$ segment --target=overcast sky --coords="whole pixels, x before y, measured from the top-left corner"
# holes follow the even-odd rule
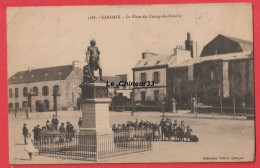
[[[7,8],[8,48],[8,77],[16,73],[17,71],[26,70],[30,67],[36,68],[56,66],[71,64],[73,60],[78,60],[84,63],[85,57],[85,51],[91,39],[95,39],[101,53],[100,57],[104,75],[129,74],[130,80],[132,76],[132,69],[141,57],[141,52],[148,51],[164,55],[173,53],[173,48],[177,45],[183,45],[186,38],[186,33],[190,32],[193,41],[198,43],[198,54],[200,54],[202,47],[219,34],[223,34],[251,41],[253,37],[251,4],[208,4],[206,5],[167,5],[133,6],[92,6],[70,7],[37,7]],[[121,15],[122,18],[126,15],[151,15],[169,15],[178,14],[182,16],[178,18],[157,19],[153,18],[109,19],[104,19],[88,20],[89,16],[101,17],[105,15]]]

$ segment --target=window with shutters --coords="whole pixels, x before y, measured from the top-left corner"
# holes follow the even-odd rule
[[[36,97],[38,94],[38,87],[33,87],[33,91],[35,94]]]
[[[23,96],[26,97],[28,96],[28,89],[29,88],[25,87],[23,89]]]
[[[13,107],[13,103],[9,103],[9,109],[12,109]]]
[[[44,86],[42,89],[42,95],[44,96],[48,96],[49,94],[49,90],[48,86]]]
[[[155,77],[153,78],[155,83],[159,83],[160,81],[160,79],[159,72],[154,72],[153,76]]]
[[[19,103],[15,103],[15,108],[18,109],[19,107]]]
[[[146,73],[141,73],[141,82],[146,82]]]
[[[56,84],[53,88],[53,94],[59,94],[59,86],[57,85]]]
[[[10,87],[9,92],[9,98],[12,98],[12,89]]]
[[[18,97],[19,95],[18,88],[15,88],[15,97]]]

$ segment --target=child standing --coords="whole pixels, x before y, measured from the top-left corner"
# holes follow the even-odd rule
[[[37,151],[34,147],[32,142],[34,141],[31,139],[31,135],[29,133],[26,139],[27,140],[27,144],[24,146],[24,150],[26,153],[27,151],[30,159],[31,161],[32,158],[32,154],[33,152],[37,152]]]

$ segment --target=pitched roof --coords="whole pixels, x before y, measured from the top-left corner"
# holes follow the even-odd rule
[[[195,64],[200,63],[207,61],[221,60],[226,61],[232,60],[245,59],[252,59],[252,52],[248,51],[245,52],[233,53],[226,54],[216,55],[211,56],[203,57],[194,58],[190,60],[177,64],[175,64],[169,67],[170,68],[175,68],[186,67],[191,66]]]
[[[241,47],[243,50],[244,51],[252,51],[253,47],[253,42],[237,38],[224,35],[221,35],[229,39],[239,43]]]
[[[140,60],[133,69],[138,68],[147,68],[159,66],[163,66],[163,65],[167,66],[172,56],[167,55],[169,56],[158,55],[160,56],[155,55],[157,56],[153,56],[143,59]]]
[[[30,70],[24,71],[20,71],[15,74],[8,79],[8,84],[27,83],[35,82],[48,81],[61,80],[65,80],[73,70],[74,69],[72,65],[66,65],[64,66],[60,66],[44,68]]]

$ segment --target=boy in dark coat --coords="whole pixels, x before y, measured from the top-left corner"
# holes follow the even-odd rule
[[[29,133],[27,127],[26,128],[26,123],[24,123],[23,129],[24,143],[27,144],[26,138],[27,138]]]
[[[82,128],[82,124],[83,122],[81,117],[80,116],[78,123],[79,129]]]

